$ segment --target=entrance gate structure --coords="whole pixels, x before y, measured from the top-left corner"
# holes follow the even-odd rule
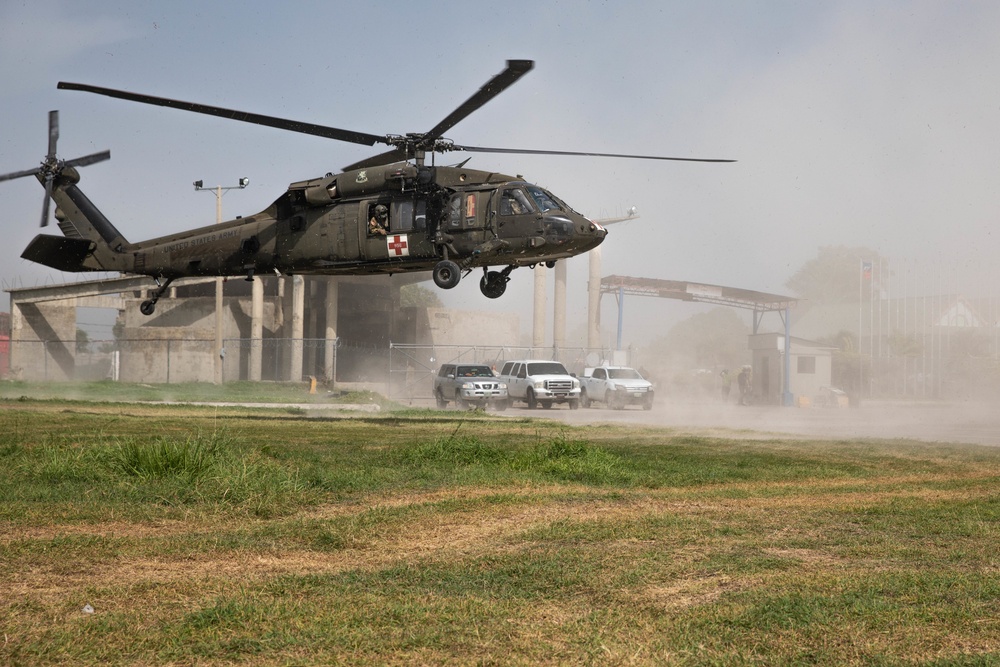
[[[692,302],[707,303],[753,310],[753,334],[758,334],[762,317],[769,312],[777,312],[784,325],[784,358],[782,404],[786,406],[792,406],[792,395],[789,388],[790,380],[789,351],[791,337],[789,311],[798,301],[791,297],[745,289],[700,283],[611,275],[601,279],[601,297],[606,293],[615,294],[618,303],[617,348],[621,349],[625,295],[667,298]]]

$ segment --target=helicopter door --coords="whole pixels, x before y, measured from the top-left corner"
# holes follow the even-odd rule
[[[538,214],[536,208],[531,199],[524,190],[518,187],[504,188],[501,193],[498,214],[498,226],[501,231],[499,236],[527,236],[541,232],[540,225],[541,218]]]

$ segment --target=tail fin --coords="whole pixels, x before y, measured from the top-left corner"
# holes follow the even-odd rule
[[[97,260],[95,256],[96,244],[83,238],[64,238],[55,236],[38,234],[21,254],[22,258],[62,271],[71,272],[98,271],[106,269]]]
[[[76,185],[77,175],[64,172],[57,180],[51,196],[56,203],[60,228],[65,237],[37,235],[22,254],[23,258],[63,271],[75,272],[90,271],[128,271],[131,267],[131,255],[126,252],[130,244]]]

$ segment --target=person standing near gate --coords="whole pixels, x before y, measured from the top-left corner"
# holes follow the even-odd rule
[[[740,394],[740,405],[749,405],[752,391],[752,370],[750,366],[743,366],[737,378]]]

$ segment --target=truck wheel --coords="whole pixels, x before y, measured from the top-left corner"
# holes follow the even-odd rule
[[[538,403],[534,393],[533,389],[529,388],[526,395],[526,401],[528,409],[536,409]]]
[[[466,409],[469,407],[468,404],[461,396],[460,390],[456,390],[455,395],[455,401],[457,409]]]
[[[653,405],[653,401],[652,400],[647,398],[644,401],[642,406],[644,408],[642,409],[647,411],[652,410]]]
[[[579,408],[580,406],[580,401],[578,400],[570,400],[569,403],[569,407],[571,410],[575,410]]]
[[[606,403],[608,408],[618,410],[624,409],[624,398],[619,398],[618,393],[608,390],[606,393]]]
[[[440,389],[435,393],[435,395],[437,408],[441,409],[445,409],[448,405],[448,401],[444,398]]]
[[[495,402],[495,409],[498,411],[504,411],[509,407],[509,402],[506,398]]]
[[[546,409],[551,409],[553,405],[553,401],[542,401],[541,403],[543,408]]]
[[[580,405],[584,408],[588,408],[591,406],[591,402],[587,394],[586,389],[581,392]]]

